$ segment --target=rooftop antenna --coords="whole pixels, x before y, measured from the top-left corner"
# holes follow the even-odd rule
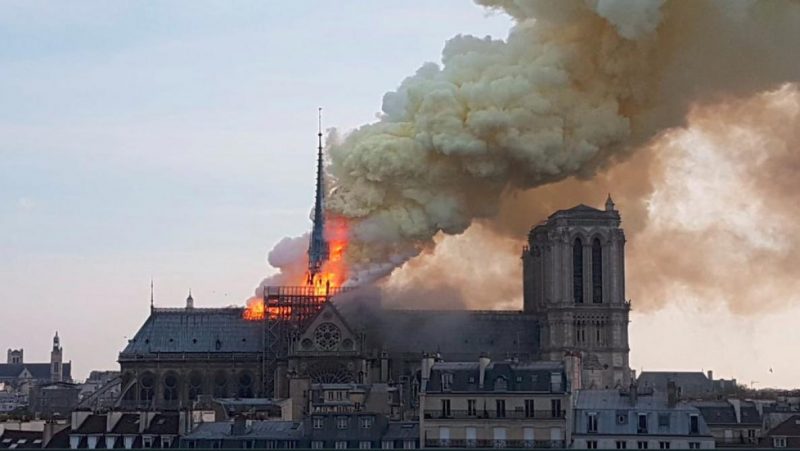
[[[151,313],[154,308],[154,284],[153,279],[151,276],[150,291],[150,301]]]

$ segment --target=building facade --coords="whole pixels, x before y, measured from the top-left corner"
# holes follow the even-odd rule
[[[71,362],[63,363],[63,349],[60,342],[60,338],[56,331],[53,341],[50,362],[34,363],[25,362],[23,349],[14,350],[9,349],[7,353],[7,363],[0,365],[0,383],[7,392],[23,394],[26,398],[34,386],[56,382],[72,382]]]
[[[572,430],[572,447],[576,449],[709,449],[715,447],[714,439],[699,410],[690,405],[653,391],[641,393],[633,386],[627,390],[611,389],[578,391],[574,398],[574,426]]]
[[[625,296],[624,244],[625,238],[619,214],[609,196],[604,211],[583,205],[566,210],[557,211],[530,231],[528,243],[523,252],[523,278],[524,310],[540,318],[540,330],[541,354],[544,359],[559,361],[566,355],[577,356],[581,361],[581,380],[576,382],[575,388],[592,388],[596,389],[628,387],[630,380],[628,330],[630,305]]]
[[[492,362],[485,356],[474,362],[437,362],[429,356],[422,363],[422,389],[420,393],[420,420],[421,443],[427,448],[485,447],[516,448],[560,448],[565,446],[569,400],[569,388],[564,365],[554,362],[519,363],[515,362]]]
[[[218,398],[289,398],[292,384],[306,379],[309,384],[390,384],[399,392],[401,419],[410,419],[419,414],[421,355],[426,352],[435,353],[441,361],[477,361],[482,354],[496,360],[515,359],[521,362],[544,360],[560,363],[566,358],[574,362],[565,371],[576,371],[580,377],[571,377],[573,388],[624,387],[629,381],[627,329],[629,306],[624,297],[624,238],[619,215],[610,199],[604,211],[581,205],[554,213],[548,220],[532,229],[523,256],[524,309],[504,311],[428,310],[405,310],[384,308],[369,292],[346,293],[323,302],[308,320],[288,326],[286,347],[278,354],[274,353],[271,314],[258,321],[247,317],[242,308],[198,308],[190,295],[183,308],[151,308],[150,316],[119,356],[121,375],[121,406],[133,408],[186,409],[203,396]]]

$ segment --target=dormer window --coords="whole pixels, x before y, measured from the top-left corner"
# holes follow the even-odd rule
[[[451,373],[442,373],[442,389],[443,391],[447,391],[451,390],[453,382],[453,374]]]

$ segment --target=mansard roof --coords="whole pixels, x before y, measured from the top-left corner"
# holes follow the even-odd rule
[[[443,392],[442,374],[452,375],[452,382],[448,391],[457,392],[545,392],[550,393],[552,389],[551,378],[553,373],[559,374],[560,382],[557,393],[566,391],[566,377],[563,366],[560,362],[535,362],[521,363],[504,361],[500,362],[490,362],[485,370],[484,385],[480,388],[479,383],[480,366],[479,361],[473,362],[441,362],[434,365],[426,388],[427,392]],[[497,382],[502,379],[502,383]]]
[[[163,309],[156,308],[119,356],[121,359],[132,358],[138,355],[146,355],[162,353],[261,353],[261,342],[263,327],[262,321],[249,321],[242,318],[243,308],[219,308]]]
[[[295,440],[301,439],[303,435],[302,423],[290,421],[253,421],[248,424],[243,432],[239,434],[232,434],[233,421],[226,421],[222,422],[213,422],[201,423],[191,432],[184,437],[187,440],[240,439]]]
[[[42,449],[43,431],[27,431],[7,429],[4,432],[0,433],[0,449]]]

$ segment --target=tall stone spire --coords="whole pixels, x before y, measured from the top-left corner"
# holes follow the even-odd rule
[[[324,211],[324,179],[322,134],[321,115],[321,108],[319,108],[318,148],[317,163],[317,167],[316,190],[312,231],[309,244],[308,255],[309,259],[307,283],[311,285],[315,284],[316,278],[320,273],[322,266],[329,256],[329,245],[325,238]]]

